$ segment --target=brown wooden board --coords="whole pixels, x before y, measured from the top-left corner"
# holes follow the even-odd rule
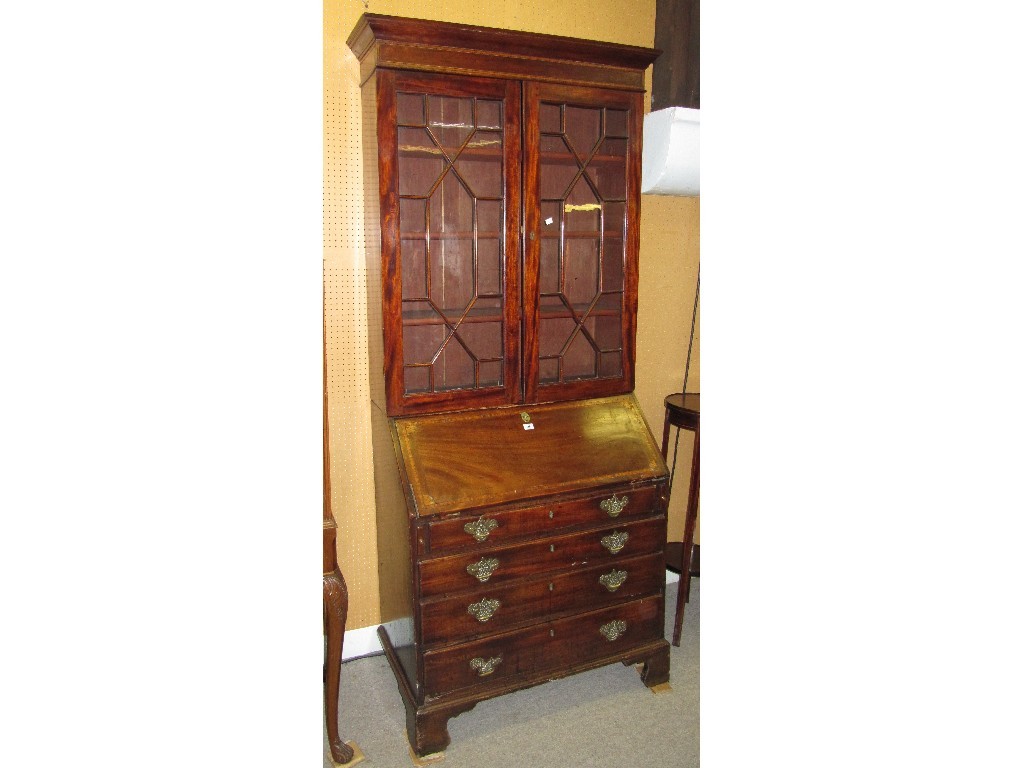
[[[627,482],[643,483],[665,479],[669,473],[633,395],[600,399],[397,418],[394,422],[417,516],[443,514],[521,499],[525,500]]]

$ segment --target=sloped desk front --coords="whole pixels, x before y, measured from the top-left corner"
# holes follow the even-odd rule
[[[612,662],[644,663],[643,680],[650,687],[669,680],[669,645],[664,639],[664,558],[667,467],[632,395],[589,400],[398,418],[390,421],[406,503],[412,576],[408,602],[413,628],[413,643],[396,648],[384,626],[378,630],[407,706],[409,741],[420,756],[448,746],[447,719],[488,698]]]

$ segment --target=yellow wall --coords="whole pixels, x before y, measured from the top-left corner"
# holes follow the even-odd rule
[[[487,0],[324,0],[324,273],[326,305],[332,505],[339,526],[338,557],[350,591],[349,630],[380,622],[368,369],[363,232],[359,68],[345,41],[362,12],[372,12],[570,36],[653,47],[656,0]],[[699,207],[698,200],[644,196],[642,206],[636,396],[660,444],[664,395],[681,390],[699,254]],[[685,501],[691,440],[680,441],[679,464],[683,468],[673,490],[669,529],[681,540],[683,513],[676,508]],[[699,391],[699,346],[696,342],[687,391]]]

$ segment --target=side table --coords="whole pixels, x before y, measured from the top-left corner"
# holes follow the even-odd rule
[[[695,432],[694,449],[690,472],[690,479],[683,542],[669,542],[666,547],[666,566],[680,573],[679,593],[677,599],[672,645],[679,646],[685,606],[689,598],[690,576],[699,575],[699,566],[695,575],[692,567],[696,564],[693,554],[693,539],[698,508],[699,492],[700,397],[699,393],[687,394],[676,393],[666,396],[664,403],[666,409],[661,450],[663,458],[667,459],[670,426]],[[673,460],[672,472],[674,478],[675,464]]]

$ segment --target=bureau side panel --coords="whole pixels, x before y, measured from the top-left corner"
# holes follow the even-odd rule
[[[409,518],[400,470],[393,446],[386,414],[374,403],[371,416],[374,444],[374,466],[377,518],[378,558],[381,606],[381,621],[388,622],[413,616],[412,579]]]
[[[366,271],[369,383],[371,401],[383,409],[385,405],[382,290],[380,194],[380,175],[378,163],[377,78],[375,74],[364,82],[361,89],[362,120],[361,125],[362,141],[364,213],[364,232]]]

